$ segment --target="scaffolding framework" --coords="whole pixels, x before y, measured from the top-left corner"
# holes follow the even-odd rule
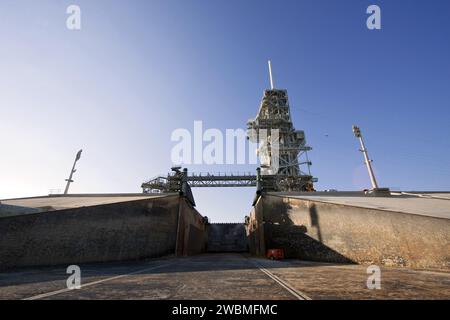
[[[192,173],[187,176],[186,180],[190,187],[255,187],[257,184],[257,177],[255,174],[247,173],[220,173],[210,174]],[[165,192],[171,192],[181,190],[181,175],[174,173],[164,177],[156,177],[142,184],[143,193],[160,192],[158,190]]]
[[[278,145],[279,143],[279,170],[275,174],[286,176],[310,175],[310,167],[311,163],[307,157],[307,152],[313,149],[306,145],[306,141],[304,131],[300,130],[295,130],[292,123],[287,92],[286,90],[272,89],[270,90],[265,90],[263,98],[257,115],[255,119],[248,122],[247,126],[250,136],[254,132],[257,136],[258,143],[263,142],[259,139],[261,130],[265,130],[269,134],[277,129],[279,138]],[[307,167],[305,172],[301,170],[302,165]],[[298,160],[304,157],[304,161]],[[262,174],[265,175],[264,167]],[[276,161],[274,158],[270,161]]]
[[[258,149],[262,149],[265,154],[264,156],[260,154],[260,158],[265,157],[267,162],[265,167],[262,167],[261,174],[262,184],[266,190],[275,191],[314,191],[313,183],[318,180],[311,175],[310,167],[312,163],[309,159],[308,152],[313,149],[307,145],[304,131],[295,129],[292,122],[287,90],[274,88],[264,91],[264,93],[256,118],[247,122],[248,135],[252,137],[259,145],[264,144]],[[274,138],[268,135],[273,135],[273,131],[277,133],[277,150],[274,150]],[[273,167],[278,168],[275,173]],[[274,156],[276,151],[279,156]]]
[[[269,60],[269,73],[271,89],[265,90],[256,118],[247,122],[248,138],[258,144],[258,155],[260,159],[261,167],[257,174],[235,174],[231,173],[225,174],[188,174],[186,169],[182,172],[177,169],[175,173],[167,175],[167,177],[157,177],[141,184],[144,192],[154,192],[158,190],[165,192],[171,192],[183,189],[183,179],[189,187],[256,187],[260,190],[273,191],[314,191],[313,183],[318,181],[311,174],[310,170],[311,162],[308,157],[308,151],[313,149],[307,145],[304,131],[295,129],[292,122],[287,90],[274,88],[274,84],[271,65]]]

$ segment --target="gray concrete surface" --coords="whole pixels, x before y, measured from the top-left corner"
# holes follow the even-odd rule
[[[185,199],[177,194],[163,195],[120,195],[88,195],[66,196],[20,199],[11,202],[31,206],[51,206],[66,209],[52,210],[29,214],[22,214],[6,217],[0,217],[0,270],[23,266],[37,266],[54,265],[70,263],[74,264],[92,262],[120,261],[161,256],[177,252],[182,255],[197,254],[204,251],[206,244],[206,230],[203,218]]]
[[[345,299],[450,299],[450,273],[414,269],[381,267],[381,290],[367,290],[366,283],[368,275],[365,266],[358,265],[330,264],[295,260],[273,261],[248,257],[242,254],[206,254],[185,258],[169,258],[136,262],[93,264],[81,264],[82,288],[78,290],[68,290],[66,286],[66,266],[47,268],[29,268],[4,273],[0,273],[0,299],[230,299]]]
[[[391,197],[378,197],[366,196],[362,193],[356,192],[318,192],[316,193],[268,193],[268,195],[302,199],[357,207],[374,209],[405,213],[450,219],[450,193],[442,193],[444,192],[435,193],[419,192],[404,194],[397,192],[393,192]]]
[[[287,257],[315,261],[338,262],[356,262],[354,263],[404,266],[416,268],[433,268],[450,270],[450,219],[444,217],[450,201],[446,200],[411,197],[364,197],[360,193],[336,193],[325,196],[323,192],[315,195],[288,193],[269,193],[262,196],[251,213],[247,228],[250,242],[250,252],[260,256],[265,255],[266,250],[272,248],[284,248]],[[419,210],[427,210],[427,213],[419,214]],[[441,211],[434,211],[438,206]],[[426,203],[431,204],[427,209]]]
[[[155,198],[168,197],[176,195],[177,194],[71,194],[67,195],[55,195],[35,197],[11,199],[0,200],[0,213],[1,213],[3,205],[8,206],[15,206],[23,208],[29,208],[32,210],[22,210],[18,213],[36,213],[36,208],[41,212],[59,210],[76,208],[108,204],[132,201]]]

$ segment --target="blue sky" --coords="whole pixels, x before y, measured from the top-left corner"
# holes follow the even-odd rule
[[[168,171],[171,165],[170,152],[174,144],[170,139],[171,132],[178,128],[192,129],[194,120],[202,120],[205,128],[244,128],[247,120],[255,116],[264,90],[268,87],[267,59],[272,59],[276,87],[288,89],[295,128],[304,130],[311,147],[312,173],[319,178],[316,189],[358,190],[370,186],[357,141],[350,128],[355,122],[362,128],[380,185],[405,190],[448,190],[450,186],[450,23],[450,1],[267,1],[207,0],[123,1],[104,0],[38,1],[0,0],[0,146],[0,198],[6,198],[47,194],[50,189],[62,189],[76,151],[80,148],[84,149],[71,191],[75,193],[106,192],[139,192],[143,180]],[[194,189],[198,209],[214,221],[241,221],[250,210],[254,189]],[[66,7],[71,4],[80,5],[82,12],[82,30],[73,32],[66,28]],[[382,29],[374,31],[366,29],[366,8],[371,4],[380,5],[382,15]],[[190,171],[254,171],[254,166],[190,166]]]

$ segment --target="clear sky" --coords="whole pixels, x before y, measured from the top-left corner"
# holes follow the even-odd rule
[[[170,0],[158,1],[70,0],[0,0],[0,199],[47,194],[50,189],[63,189],[77,149],[84,149],[71,189],[73,193],[140,192],[140,185],[144,180],[169,171],[171,164],[170,151],[175,144],[170,139],[172,131],[178,128],[192,129],[194,120],[202,120],[205,128],[245,128],[247,119],[255,117],[263,92],[268,86],[267,59],[272,58],[276,87],[288,89],[295,128],[304,130],[311,146],[312,174],[319,178],[316,189],[359,190],[370,186],[357,141],[350,130],[353,123],[362,128],[380,185],[402,190],[450,190],[450,1],[364,1],[306,1]],[[250,211],[254,188],[193,190],[200,212],[214,221],[240,221]],[[71,4],[78,4],[82,11],[82,30],[72,32],[66,28],[66,7]],[[368,30],[366,9],[372,3],[381,7],[382,30]],[[255,166],[190,166],[189,171],[253,171]]]

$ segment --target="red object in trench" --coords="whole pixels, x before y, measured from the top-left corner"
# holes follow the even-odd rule
[[[282,249],[268,249],[267,252],[267,258],[270,259],[275,260],[279,260],[284,259],[284,250]]]

